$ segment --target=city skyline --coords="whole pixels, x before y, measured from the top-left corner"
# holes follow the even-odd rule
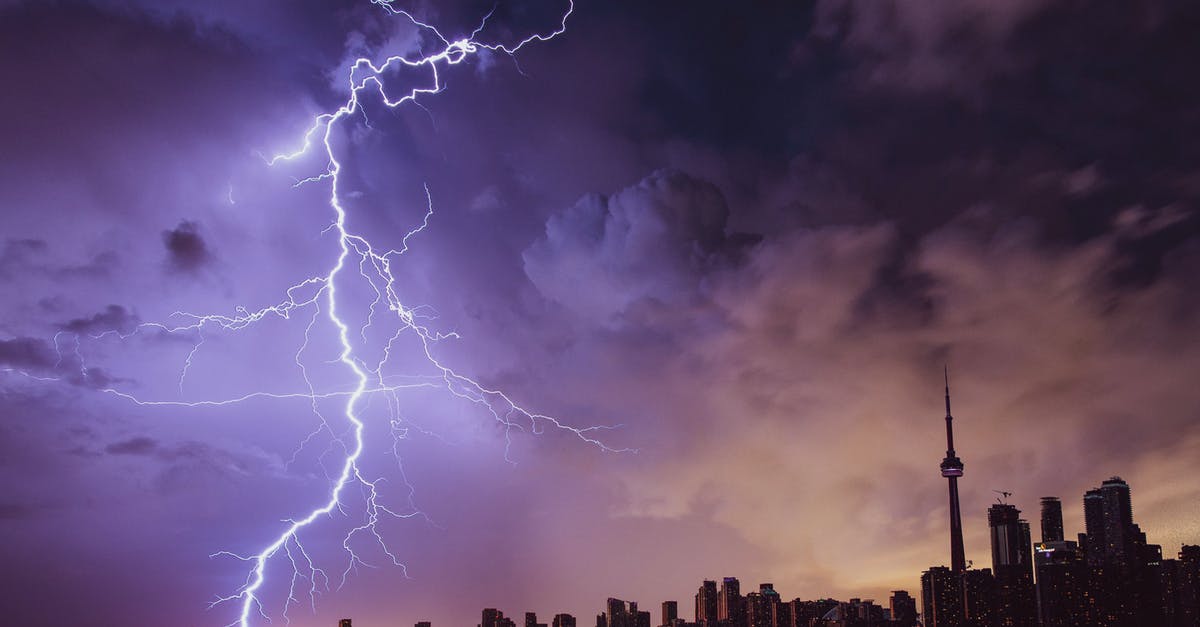
[[[1128,528],[1141,535],[1140,543],[1151,541],[1134,522],[1130,485],[1116,475],[1103,480],[1099,488],[1087,489],[1079,499],[1086,526],[1078,532],[1079,543],[1067,540],[1061,497],[1041,496],[1039,516],[1040,536],[1035,543],[1031,525],[1008,500],[1013,494],[1002,490],[986,511],[992,561],[984,565],[964,558],[960,523],[955,525],[958,494],[955,480],[962,476],[963,462],[954,454],[948,373],[944,366],[947,453],[940,467],[943,477],[950,479],[950,566],[933,566],[920,576],[916,596],[905,589],[891,590],[885,606],[872,597],[854,596],[838,600],[830,596],[783,598],[772,583],[759,583],[756,591],[743,594],[738,576],[704,579],[694,596],[692,622],[679,612],[679,599],[661,600],[661,621],[652,623],[654,612],[639,609],[639,601],[609,596],[603,610],[596,617],[596,627],[773,627],[809,627],[801,618],[800,606],[807,606],[809,619],[818,619],[839,607],[835,620],[843,620],[846,608],[862,611],[887,609],[878,623],[866,621],[863,625],[884,627],[898,622],[915,626],[918,620],[928,627],[1065,627],[1082,624],[1149,627],[1144,618],[1131,623],[1099,622],[1114,619],[1089,615],[1078,595],[1094,595],[1077,579],[1088,575],[1079,572],[1066,578],[1046,564],[1065,564],[1064,555],[1081,566],[1102,564],[1108,559],[1125,559],[1137,538],[1125,535]],[[1173,596],[1173,611],[1184,613],[1169,625],[1183,627],[1200,624],[1200,545],[1183,544],[1174,555],[1164,546],[1156,555],[1165,561],[1190,560],[1192,572],[1188,577],[1183,601]],[[478,627],[515,627],[514,619],[497,608],[484,608]],[[556,610],[552,623],[556,627],[576,627],[580,616]],[[535,611],[524,611],[524,627],[544,627]],[[938,618],[938,605],[949,606],[966,617]],[[941,587],[950,579],[958,579],[962,585],[944,593]],[[775,608],[781,604],[792,606],[782,618]],[[985,592],[970,589],[973,580],[987,587]],[[765,599],[763,608],[753,609],[758,599]],[[430,621],[417,621],[417,627],[430,627]],[[927,580],[932,572],[941,582]],[[982,611],[984,619],[969,614]],[[1118,539],[1106,541],[1105,533]]]
[[[1061,496],[1065,557],[1089,518],[1112,522],[1116,475],[1132,487],[1135,528],[1118,519],[1100,568],[1122,561],[1141,532],[1166,549],[1200,543],[1200,385],[1200,156],[1188,138],[1200,135],[1200,90],[1185,61],[1200,57],[1200,4],[1164,0],[1099,6],[1071,1],[809,0],[744,3],[680,0],[61,0],[0,0],[0,556],[4,619],[23,624],[210,625],[328,627],[340,619],[476,624],[482,606],[587,616],[598,598],[678,600],[686,616],[699,577],[737,574],[748,595],[762,581],[802,598],[885,598],[891,590],[916,591],[926,568],[988,565],[995,534],[1023,535],[1020,521],[988,526],[988,511],[1003,492],[1038,536],[1041,496]],[[949,494],[956,488],[962,528],[959,558]]]

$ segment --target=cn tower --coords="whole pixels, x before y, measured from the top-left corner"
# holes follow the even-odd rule
[[[962,525],[959,496],[957,481],[963,474],[963,461],[957,457],[954,449],[949,387],[948,382],[948,367],[944,371],[945,383],[946,430],[947,446],[946,455],[940,465],[941,473],[943,477],[947,478],[949,486],[949,494],[951,559],[953,572],[962,573],[967,569],[963,544]]]

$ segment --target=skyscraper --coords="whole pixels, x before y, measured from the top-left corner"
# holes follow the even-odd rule
[[[676,601],[665,601],[662,605],[662,620],[661,625],[670,626],[678,617],[678,606]]]
[[[352,619],[341,619],[338,623],[338,627],[352,627]]]
[[[1020,511],[1013,505],[1000,503],[991,506],[988,511],[988,518],[991,542],[993,570],[996,580],[999,623],[1002,627],[1033,627],[1036,623],[1036,603],[1033,577],[1030,530],[1028,522],[1020,519]]]
[[[963,603],[962,574],[943,566],[933,567],[923,573],[921,578],[922,592],[922,615],[925,627],[963,627]]]
[[[1046,543],[1063,541],[1064,537],[1062,507],[1061,501],[1056,497],[1049,496],[1041,498],[1041,542]]]
[[[609,597],[606,604],[607,611],[606,615],[607,621],[607,627],[633,627],[634,619],[630,614],[630,611],[626,602],[620,599]]]
[[[695,598],[695,622],[700,625],[713,626],[717,624],[718,596],[716,581],[704,580]]]
[[[952,417],[950,405],[950,396],[948,384],[948,368],[944,371],[945,381],[945,394],[947,453],[940,466],[942,476],[947,478],[949,490],[951,570],[958,574],[966,570],[966,563],[963,543],[962,524],[957,479],[963,475],[963,462],[956,455],[953,444]]]
[[[740,594],[740,583],[738,579],[733,577],[725,577],[722,582],[720,593],[718,597],[717,616],[718,621],[727,625],[740,626],[742,622],[742,598]]]
[[[576,619],[572,614],[556,614],[553,620],[552,627],[576,627]]]
[[[917,617],[916,600],[906,591],[902,590],[892,591],[889,601],[889,607],[891,615],[891,620],[896,624],[895,627],[914,627],[917,623]]]

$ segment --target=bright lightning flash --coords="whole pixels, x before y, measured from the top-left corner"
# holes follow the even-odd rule
[[[340,188],[341,161],[331,139],[338,123],[362,111],[364,94],[377,95],[384,105],[393,109],[443,90],[440,68],[457,65],[483,50],[511,56],[530,43],[549,40],[563,33],[575,5],[569,0],[554,31],[532,35],[514,44],[496,44],[477,41],[491,16],[490,12],[467,38],[448,40],[436,28],[391,5],[393,0],[370,0],[392,15],[407,19],[422,32],[435,38],[439,51],[425,56],[391,56],[378,64],[367,58],[358,58],[349,71],[349,99],[335,111],[317,116],[298,150],[266,160],[271,165],[317,152],[328,161],[327,169],[296,184],[329,184],[329,204],[336,218],[327,230],[336,235],[340,251],[325,275],[309,277],[287,288],[280,303],[253,311],[239,308],[235,315],[176,313],[179,324],[145,323],[135,329],[187,334],[197,338],[185,361],[179,381],[181,391],[191,362],[203,343],[205,333],[242,330],[268,317],[288,318],[301,312],[310,312],[303,342],[295,356],[308,391],[291,393],[254,392],[238,397],[193,401],[144,399],[109,386],[99,390],[145,406],[222,406],[259,398],[307,398],[322,424],[301,443],[301,448],[323,430],[340,441],[333,427],[317,410],[317,401],[340,397],[352,437],[338,471],[331,476],[332,485],[325,501],[302,517],[285,522],[284,529],[254,555],[239,555],[224,551],[215,554],[235,557],[251,565],[245,582],[231,594],[218,597],[211,605],[234,603],[241,609],[233,625],[248,627],[256,614],[270,621],[261,593],[271,567],[291,565],[291,579],[282,613],[286,621],[289,606],[299,602],[297,587],[303,579],[309,581],[307,595],[314,610],[318,588],[330,589],[330,577],[318,567],[301,542],[301,533],[335,511],[345,514],[343,496],[355,485],[363,494],[365,505],[362,522],[348,532],[341,543],[349,558],[340,583],[357,564],[365,564],[350,545],[356,536],[368,534],[397,567],[404,565],[388,547],[376,524],[384,518],[406,518],[423,515],[412,503],[410,485],[408,505],[400,511],[383,502],[379,489],[384,479],[365,476],[359,464],[364,450],[364,425],[359,406],[368,395],[381,393],[389,396],[408,388],[440,388],[457,397],[479,405],[504,426],[507,441],[512,429],[541,433],[548,427],[565,431],[602,450],[620,452],[599,440],[596,433],[611,426],[573,427],[550,416],[529,411],[500,390],[491,389],[451,368],[434,356],[433,344],[456,335],[436,332],[425,323],[419,307],[407,306],[397,291],[391,264],[408,251],[408,241],[428,227],[434,204],[426,187],[427,209],[420,224],[403,236],[400,249],[380,250],[364,234],[349,231]],[[375,296],[365,323],[356,333],[365,341],[378,311],[392,316],[396,330],[373,364],[357,349],[351,326],[340,312],[344,298],[339,287],[349,280],[364,281]],[[322,314],[331,326],[341,350],[337,360],[354,376],[354,387],[348,391],[319,391],[310,380],[301,357]],[[384,373],[393,348],[402,337],[415,338],[419,355],[432,369],[433,376],[410,378],[398,383]],[[389,93],[383,75],[401,69],[426,72],[429,83],[398,93]],[[74,357],[83,379],[89,377],[75,336]],[[392,437],[403,438],[409,427],[392,418]],[[64,344],[56,334],[55,347],[61,353]]]

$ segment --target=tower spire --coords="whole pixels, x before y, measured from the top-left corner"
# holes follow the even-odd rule
[[[946,416],[945,414],[947,441],[947,458],[951,458],[955,457],[953,442],[952,422],[953,418],[951,413],[950,394],[948,379],[948,365],[944,365],[945,400]]]
[[[957,480],[963,473],[963,462],[957,456],[954,450],[952,424],[948,378],[948,366],[944,366],[945,400],[946,414],[945,418],[946,426],[947,452],[940,465],[941,475],[948,479],[950,520],[952,570],[960,573],[966,570],[965,554],[963,545],[961,516]]]
[[[950,395],[948,379],[948,365],[944,364],[945,399],[946,413],[947,418],[951,416],[950,399]]]

